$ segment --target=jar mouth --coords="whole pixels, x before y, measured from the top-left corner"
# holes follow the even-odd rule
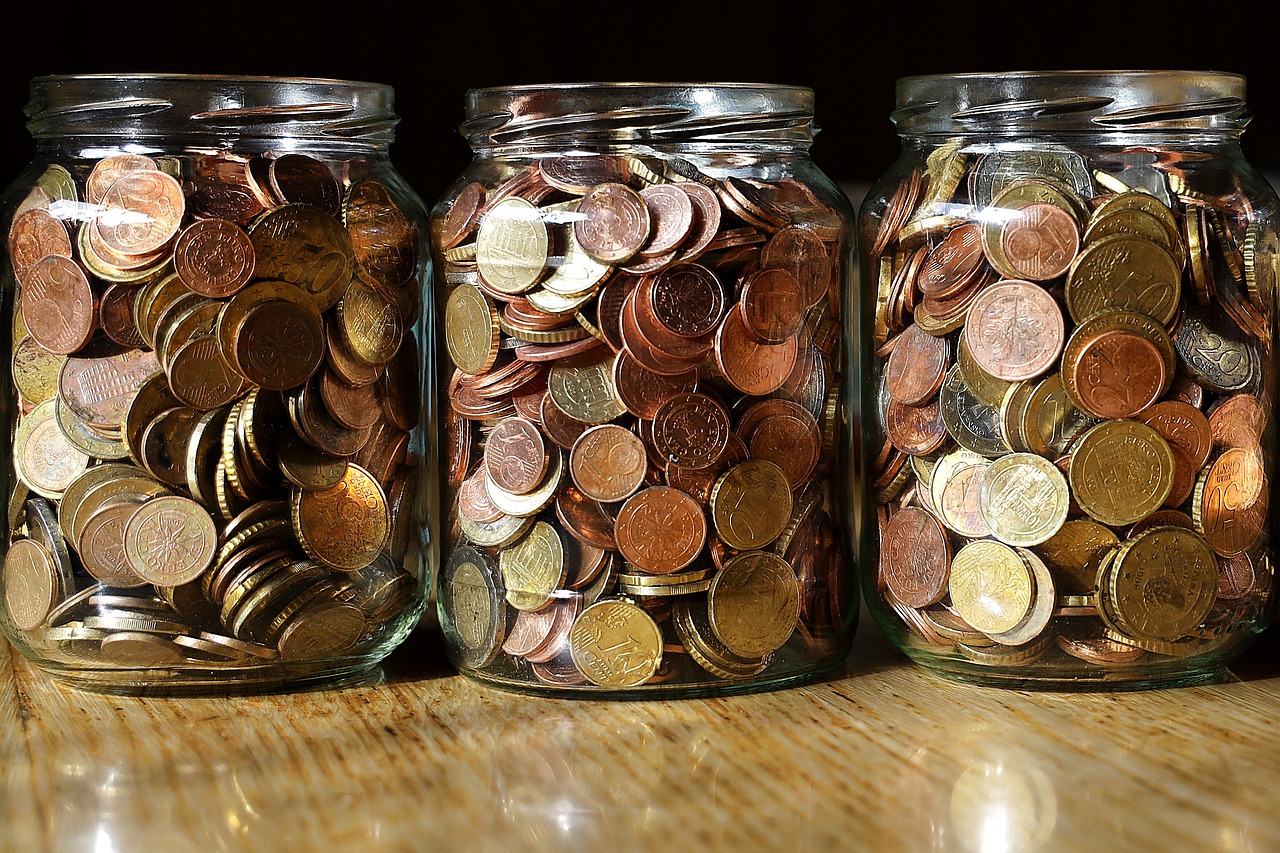
[[[459,132],[474,146],[562,142],[569,138],[599,139],[611,142],[660,142],[748,140],[809,143],[817,131],[813,124],[814,91],[809,87],[783,84],[736,82],[635,82],[539,83],[471,89],[466,94],[466,119]]]
[[[896,108],[890,118],[902,134],[1062,131],[1160,130],[1243,130],[1251,117],[1245,106],[1246,77],[1239,73],[1218,71],[1121,69],[947,73],[902,77],[896,83]]]
[[[29,80],[28,130],[37,139],[77,136],[194,138],[225,136],[295,137],[385,145],[391,141],[398,119],[394,111],[394,89],[381,83],[326,78],[204,74],[126,73],[48,75]]]

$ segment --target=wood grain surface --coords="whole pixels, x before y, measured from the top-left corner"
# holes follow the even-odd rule
[[[775,692],[722,699],[628,702],[557,700],[509,694],[465,680],[448,670],[435,626],[427,622],[388,660],[375,681],[341,689],[227,698],[129,698],[83,692],[60,685],[0,640],[1,851],[141,851],[521,851],[799,851],[1280,850],[1280,656],[1274,643],[1254,647],[1237,665],[1235,681],[1215,686],[1113,694],[1030,693],[951,684],[914,668],[865,620],[846,667],[821,683]]]

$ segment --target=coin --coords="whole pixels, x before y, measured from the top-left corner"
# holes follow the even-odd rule
[[[1072,215],[1057,205],[1040,201],[1017,209],[1017,214],[1002,225],[1000,233],[1000,253],[1005,263],[1017,277],[1034,281],[1047,281],[1066,272],[1075,258],[1080,241],[1079,227]]]
[[[156,497],[146,502],[131,515],[124,531],[125,556],[134,572],[140,577],[158,586],[171,587],[189,583],[199,577],[212,562],[218,542],[218,530],[209,514],[192,500],[177,495]]]
[[[706,540],[707,524],[701,508],[689,495],[671,487],[655,486],[642,490],[626,500],[618,512],[614,527],[616,546],[625,558],[644,570],[656,574],[668,574],[689,566],[702,550]]]
[[[939,521],[930,513],[916,507],[907,507],[891,516],[888,524],[881,533],[882,569],[884,579],[895,598],[910,607],[922,608],[938,602],[946,594],[949,568],[951,560],[951,545]]]
[[[1216,557],[1203,538],[1193,532],[1177,527],[1155,527],[1126,542],[1116,558],[1109,579],[1111,611],[1128,633],[1138,639],[1174,641],[1201,622],[1214,603],[1218,584],[1218,570]]]
[[[30,539],[23,539],[11,543],[5,556],[1,575],[6,611],[16,627],[24,631],[34,630],[45,623],[50,612],[69,592],[69,578],[65,578],[57,571],[52,557],[45,547]]]
[[[640,607],[627,600],[601,600],[583,610],[570,631],[570,650],[575,664],[592,684],[605,687],[634,687],[649,681],[657,671],[662,659],[663,647],[661,633],[651,617]]]
[[[499,488],[517,495],[533,491],[542,481],[547,470],[549,459],[540,433],[536,425],[525,419],[516,417],[502,420],[490,434],[486,444],[484,458],[489,477]]]
[[[181,186],[174,178],[159,171],[137,171],[124,174],[110,185],[102,197],[101,203],[103,208],[95,222],[105,244],[112,250],[129,255],[139,255],[159,249],[172,239],[178,229],[185,211],[185,198]]]
[[[1055,585],[1060,593],[1078,595],[1088,594],[1096,591],[1098,570],[1104,555],[1119,544],[1119,540],[1114,532],[1095,522],[1083,519],[1067,520],[1052,537],[1035,548],[1036,552],[1048,566],[1055,579]]]
[[[651,217],[644,198],[625,184],[610,182],[597,185],[584,195],[576,210],[579,215],[573,227],[575,237],[589,255],[605,263],[625,261],[637,252],[649,239],[651,228]]]
[[[1262,534],[1269,503],[1269,488],[1263,464],[1252,451],[1241,448],[1232,448],[1223,453],[1198,475],[1193,492],[1192,515],[1196,527],[1217,554],[1228,557],[1248,551]]]
[[[47,400],[37,406],[19,422],[13,440],[14,464],[18,477],[33,491],[47,498],[58,499],[69,486],[88,466],[89,458],[69,443],[56,424],[55,412],[56,400]]]
[[[1171,490],[1174,471],[1174,457],[1165,439],[1151,427],[1136,421],[1118,420],[1103,422],[1091,428],[1080,438],[1072,459],[1069,476],[1072,493],[1085,513],[1103,524],[1114,527],[1133,523],[1149,515],[1163,505]]]
[[[549,238],[547,229],[534,205],[522,198],[512,197],[495,202],[491,199],[483,211],[476,240],[478,252],[476,261],[482,278],[487,285],[503,294],[515,294],[525,292],[534,285],[543,274],[548,262]]]
[[[619,401],[613,387],[612,358],[606,354],[589,353],[559,362],[553,366],[548,376],[548,393],[558,409],[579,423],[591,425],[605,423],[623,414],[626,410]]]
[[[707,593],[707,609],[712,628],[719,639],[733,653],[747,658],[767,655],[781,647],[795,630],[799,612],[799,591],[796,576],[789,564],[777,555],[767,552],[747,552],[733,557],[715,577]]]
[[[320,209],[305,204],[286,204],[265,213],[250,226],[249,232],[255,255],[255,276],[260,279],[286,282],[299,288],[312,302],[317,310],[324,311],[336,303],[351,282],[355,261],[350,239],[340,223]]]
[[[524,536],[499,554],[498,563],[502,576],[506,599],[511,606],[522,611],[535,611],[546,607],[565,579],[566,570],[562,540],[554,528],[545,521],[536,521]]]
[[[570,473],[574,483],[587,497],[607,503],[614,503],[625,500],[639,489],[647,473],[646,454],[642,441],[626,428],[611,424],[589,428],[574,444],[569,461]]]
[[[22,292],[22,312],[30,335],[47,351],[62,354],[72,354],[87,344],[94,330],[96,321],[96,299],[83,270],[71,258],[50,255],[32,264],[26,272]]]
[[[210,218],[196,221],[182,230],[174,246],[174,269],[185,285],[196,293],[213,298],[225,298],[233,295],[246,285],[253,276],[255,267],[254,246],[247,233],[238,224],[222,219]]]
[[[792,503],[791,489],[785,473],[776,465],[765,460],[753,459],[730,468],[717,480],[710,497],[711,516],[717,533],[726,543],[741,550],[760,549],[774,541],[783,531],[791,515]]]
[[[354,571],[366,566],[385,548],[389,534],[389,516],[385,495],[377,481],[359,465],[349,464],[341,481],[329,489],[295,492],[292,499],[292,516],[294,532],[308,556],[327,566],[344,571]]]
[[[34,405],[52,398],[57,393],[59,372],[66,356],[51,352],[43,347],[31,335],[25,335],[14,345],[11,363],[11,378],[15,388],[25,401]]]
[[[941,386],[947,370],[949,358],[949,344],[946,339],[928,334],[915,324],[910,324],[898,339],[885,367],[885,385],[888,392],[894,399],[906,405],[919,406],[936,394]]]
[[[65,225],[44,209],[33,209],[15,216],[10,227],[8,242],[9,258],[16,278],[25,287],[28,281],[27,275],[32,267],[44,258],[52,256],[72,258],[71,243]]]
[[[979,506],[984,520],[995,538],[1006,544],[1025,547],[1039,544],[1051,538],[1061,527],[1067,518],[1069,493],[1066,479],[1053,463],[1033,453],[1009,453],[992,462],[983,475],[979,491]]]
[[[963,334],[974,362],[987,373],[1005,381],[1018,381],[1032,378],[1045,372],[1056,360],[1062,350],[1065,335],[1062,316],[1056,303],[1040,286],[1024,281],[1004,281],[981,292],[972,304]]]
[[[385,365],[399,349],[405,332],[403,319],[396,304],[357,279],[347,287],[337,304],[337,324],[348,352],[361,362],[371,365]]]
[[[957,551],[952,561],[948,589],[954,609],[967,622],[988,635],[998,634],[1014,629],[1027,615],[1035,592],[1033,575],[1030,568],[1012,547],[990,540],[976,540]]]
[[[319,312],[311,304],[283,299],[263,301],[253,307],[240,319],[232,333],[235,348],[230,352],[233,364],[248,381],[264,388],[282,390],[298,387],[316,373],[325,356],[324,329]]]

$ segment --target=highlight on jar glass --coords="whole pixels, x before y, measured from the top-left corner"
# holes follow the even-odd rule
[[[448,530],[436,599],[450,654],[463,674],[506,688],[560,694],[687,695],[773,688],[814,677],[840,664],[849,652],[858,597],[847,546],[844,459],[847,453],[844,300],[852,263],[854,214],[847,197],[812,162],[813,91],[778,85],[637,83],[495,88],[469,91],[463,132],[473,148],[474,160],[431,211],[436,297],[442,322],[439,389],[446,437],[441,466]]]
[[[78,686],[108,691],[260,689],[334,680],[367,672],[408,634],[425,607],[431,583],[424,541],[433,512],[426,466],[433,374],[421,366],[430,305],[420,303],[429,270],[425,206],[397,174],[387,156],[396,120],[390,87],[345,81],[169,75],[95,75],[34,78],[27,109],[37,157],[4,193],[6,328],[12,334],[5,410],[13,465],[3,466],[9,533],[0,581],[0,622],[11,642],[42,668]]]
[[[928,669],[963,680],[1012,686],[1077,689],[1163,686],[1223,680],[1231,660],[1271,621],[1274,603],[1275,388],[1276,194],[1241,153],[1240,136],[1247,122],[1244,77],[1225,72],[1135,71],[941,75],[900,79],[894,120],[902,140],[902,156],[871,190],[860,211],[867,338],[857,357],[865,367],[863,484],[870,496],[863,589],[875,620],[908,656]]]

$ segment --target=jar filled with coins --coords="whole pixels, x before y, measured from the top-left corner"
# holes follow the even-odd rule
[[[425,205],[394,169],[387,154],[397,120],[389,86],[333,80],[153,75],[35,77],[27,110],[37,156],[3,194],[5,334],[10,337],[5,412],[12,456],[3,473],[9,528],[0,580],[0,622],[11,643],[42,668],[78,686],[109,691],[268,689],[361,676],[405,638],[425,608],[431,583],[426,544],[435,479],[426,475],[434,375],[423,367],[431,306],[420,304],[429,269]]]
[[[1277,228],[1277,194],[1241,153],[1240,136],[1248,121],[1244,78],[1227,72],[1137,71],[942,75],[901,79],[893,118],[902,140],[902,156],[870,191],[861,208],[861,406],[864,590],[874,619],[909,657],[926,668],[957,679],[1010,686],[1076,689],[1143,688],[1223,680],[1230,662],[1271,620],[1275,598],[1274,536]]]
[[[430,218],[440,342],[441,477],[448,534],[437,587],[438,610],[452,659],[465,675],[510,689],[570,695],[691,695],[774,688],[814,677],[841,663],[849,650],[858,601],[847,544],[843,457],[846,453],[845,288],[851,271],[855,216],[847,198],[812,162],[813,91],[782,85],[640,83],[503,87],[469,91],[462,131],[474,150],[473,162],[436,204]]]

